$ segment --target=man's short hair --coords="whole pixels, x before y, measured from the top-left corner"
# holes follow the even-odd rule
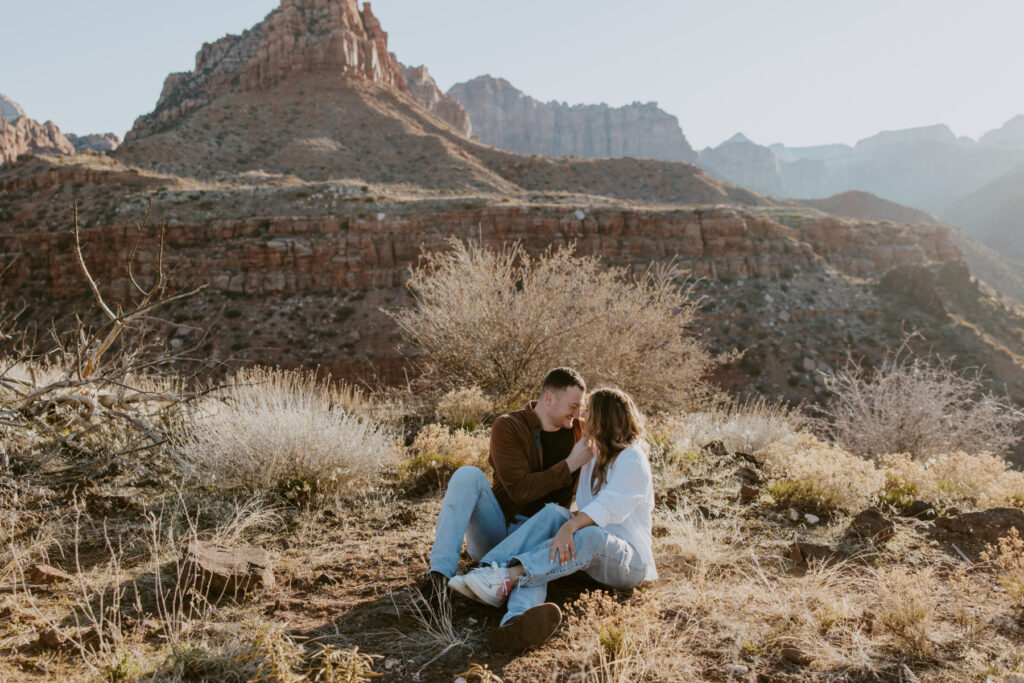
[[[552,370],[547,374],[542,383],[540,395],[542,396],[548,390],[555,391],[564,389],[573,386],[579,387],[581,390],[586,391],[586,385],[581,375],[576,371],[567,367],[560,367]]]

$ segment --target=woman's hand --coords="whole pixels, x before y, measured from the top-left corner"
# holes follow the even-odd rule
[[[573,538],[576,528],[573,518],[564,523],[554,537],[550,545],[551,549],[549,557],[549,561],[555,561],[557,555],[559,563],[562,565],[566,564],[570,559],[575,559],[575,547],[573,542]]]

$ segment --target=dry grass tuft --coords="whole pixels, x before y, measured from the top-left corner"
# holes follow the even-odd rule
[[[1005,590],[1015,605],[1019,607],[1024,606],[1024,543],[1016,529],[1011,529],[1010,533],[994,545],[990,545],[986,551],[982,553],[982,559],[990,565],[996,573],[1000,584]]]
[[[731,402],[714,406],[709,410],[684,414],[669,420],[661,429],[680,451],[689,451],[699,449],[713,441],[721,441],[728,452],[752,453],[763,449],[776,442],[790,438],[807,426],[807,421],[799,410],[791,408],[782,403],[757,399],[749,402]]]
[[[184,438],[182,448],[186,458],[217,485],[226,488],[240,487],[254,493],[274,493],[294,503],[316,503],[356,495],[379,482],[382,467],[398,459],[395,438],[384,427],[367,418],[357,416],[345,409],[344,395],[338,395],[328,383],[318,381],[310,374],[257,368],[240,372],[227,389],[224,403],[211,406]]]
[[[436,410],[439,417],[447,424],[454,427],[472,431],[478,427],[493,414],[494,409],[491,401],[478,386],[454,389],[440,398]]]
[[[443,490],[454,471],[462,466],[471,465],[486,469],[489,449],[489,433],[472,432],[459,428],[452,430],[441,424],[429,424],[419,432],[408,450],[408,458],[399,463],[398,469],[401,475],[404,489],[413,494],[421,494],[433,490]]]

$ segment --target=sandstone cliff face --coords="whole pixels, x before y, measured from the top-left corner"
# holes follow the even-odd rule
[[[240,35],[229,35],[213,43],[205,44],[196,56],[196,68],[193,72],[171,74],[166,80],[155,110],[137,120],[126,141],[157,132],[169,124],[206,104],[216,97],[231,92],[267,89],[294,75],[325,74],[372,82],[402,90],[406,87],[397,63],[391,59],[387,49],[387,33],[383,31],[367,2],[360,11],[356,0],[282,0],[280,7],[269,14],[264,21]]]
[[[527,154],[591,157],[634,157],[695,163],[697,157],[682,133],[677,119],[651,103],[612,108],[605,105],[567,105],[554,102],[543,103],[522,93],[505,80],[482,76],[465,83],[456,84],[447,93],[467,110],[475,132],[483,142],[502,149]]]
[[[421,106],[449,123],[466,137],[472,137],[472,127],[468,113],[457,100],[448,96],[439,89],[431,76],[426,66],[409,67],[397,62],[396,57],[392,54],[390,59],[399,65],[401,73],[406,83],[408,93]]]
[[[120,138],[116,135],[112,133],[98,134],[91,134],[83,136],[78,136],[70,133],[66,136],[77,152],[89,152],[104,153],[114,151],[120,146],[121,142]]]
[[[25,116],[21,116],[13,122],[9,122],[6,118],[0,117],[0,165],[17,159],[22,154],[31,153],[74,154],[75,147],[52,121],[41,124]]]

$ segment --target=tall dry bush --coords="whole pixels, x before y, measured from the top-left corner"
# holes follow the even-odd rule
[[[677,448],[684,452],[699,449],[714,441],[721,441],[727,451],[749,453],[760,450],[775,442],[791,437],[806,427],[809,422],[798,408],[792,408],[782,403],[758,398],[749,402],[732,401],[711,406],[705,410],[682,414],[668,420],[662,430]]]
[[[358,416],[345,408],[346,395],[309,373],[256,368],[239,372],[226,389],[225,401],[214,405],[185,437],[182,447],[186,459],[220,486],[242,488],[252,492],[271,492],[311,502],[355,495],[378,482],[382,466],[396,461],[398,455],[395,437],[384,427],[369,418]]]
[[[1019,440],[1024,414],[985,390],[978,376],[955,370],[950,360],[915,356],[906,342],[897,350],[886,354],[879,366],[870,372],[859,362],[850,357],[844,367],[825,379],[825,385],[836,397],[824,408],[828,419],[827,430],[835,441],[856,454],[873,457],[889,453],[910,453],[921,460],[937,454],[955,451],[1005,453]]]
[[[697,312],[692,290],[676,283],[682,273],[673,266],[651,269],[635,279],[622,269],[605,267],[597,257],[574,257],[571,248],[557,248],[531,258],[519,243],[492,250],[475,243],[452,240],[448,251],[424,254],[408,283],[416,304],[390,313],[406,338],[419,350],[428,377],[443,388],[476,385],[496,400],[498,410],[518,407],[537,392],[540,381],[551,367],[566,365],[577,368],[591,384],[609,384],[628,390],[645,409],[692,409],[705,403],[712,391],[705,377],[715,361],[691,329]]]

